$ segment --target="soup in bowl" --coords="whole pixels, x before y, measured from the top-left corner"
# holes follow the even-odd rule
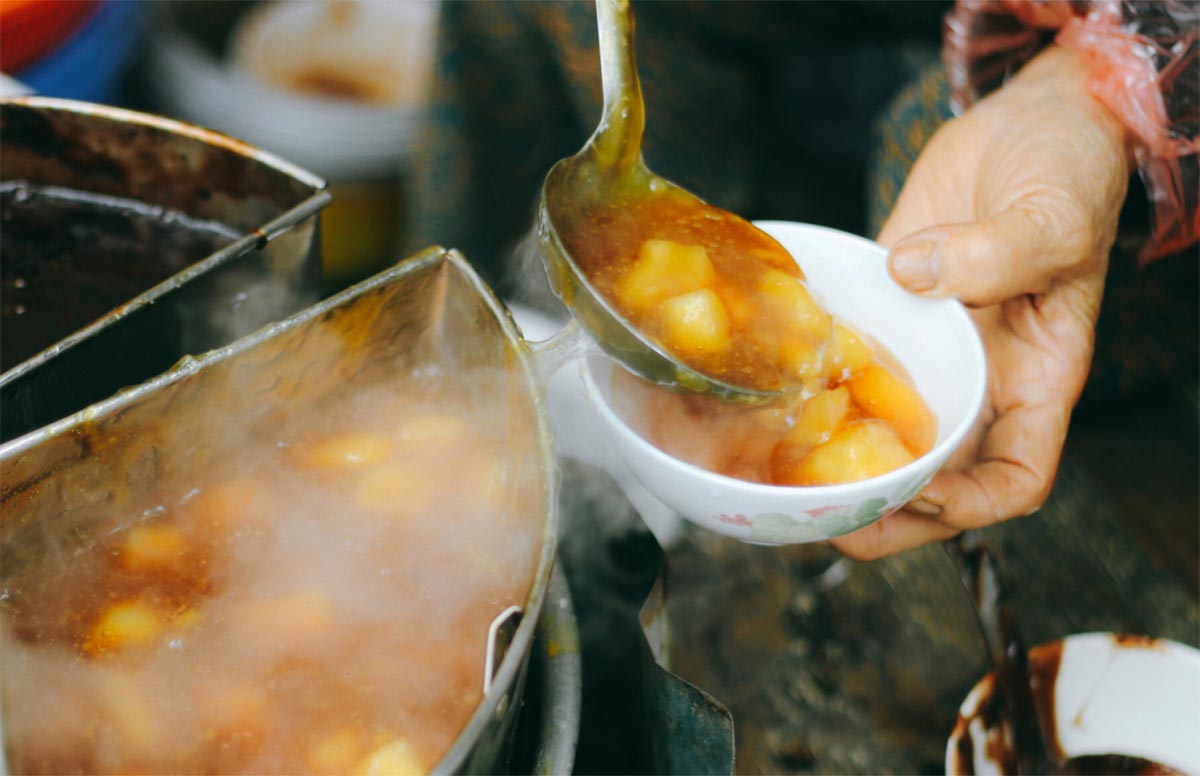
[[[550,402],[560,440],[560,451],[602,463],[639,496],[632,501],[645,503],[647,492],[653,501],[702,526],[753,543],[777,545],[827,540],[867,526],[911,500],[927,483],[966,436],[981,407],[986,385],[986,362],[978,333],[962,305],[955,301],[921,299],[902,290],[887,274],[885,249],[869,240],[823,227],[784,222],[758,222],[758,226],[780,242],[799,263],[809,287],[831,315],[874,345],[875,360],[891,367],[899,382],[912,387],[932,417],[922,430],[930,436],[915,453],[898,459],[896,468],[855,481],[813,485],[781,485],[719,473],[696,463],[697,455],[670,455],[648,426],[645,402],[635,395],[638,390],[616,362],[595,351],[582,358],[576,374],[552,384]],[[690,453],[705,447],[714,450],[735,442],[718,434],[701,435],[681,445]],[[611,446],[611,455],[598,455],[595,435],[579,427],[597,421]],[[588,419],[568,400],[570,394],[587,397],[591,408]],[[862,441],[864,451],[878,451],[889,442],[872,437]],[[573,438],[564,441],[564,427]],[[875,423],[869,416],[858,423]]]

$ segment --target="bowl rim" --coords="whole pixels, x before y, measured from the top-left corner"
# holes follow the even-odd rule
[[[1126,632],[1094,631],[1067,635],[1030,647],[1028,651],[1058,646],[1067,655],[1065,648],[1069,643],[1088,644],[1107,642],[1112,650],[1148,650],[1167,655],[1173,660],[1190,661],[1200,667],[1200,650],[1186,644],[1167,638],[1137,635]],[[988,670],[970,689],[957,709],[955,721],[947,737],[944,759],[944,771],[949,776],[960,772],[953,766],[957,764],[957,746],[971,720],[978,718],[978,706],[995,691],[995,679],[993,670]],[[1069,753],[1063,753],[1070,759]],[[1168,763],[1159,763],[1170,767]],[[1120,752],[1113,753],[1120,756]]]
[[[928,452],[904,466],[878,476],[848,483],[813,486],[792,486],[753,482],[714,472],[670,455],[643,437],[620,418],[604,398],[605,394],[596,381],[591,365],[592,360],[602,358],[612,368],[622,368],[603,353],[592,352],[584,360],[581,371],[588,394],[610,429],[616,429],[645,449],[660,464],[677,469],[690,476],[704,478],[719,484],[724,490],[771,498],[794,498],[799,492],[817,498],[854,495],[859,492],[873,492],[882,487],[889,488],[908,481],[932,463],[939,465],[959,446],[979,416],[988,384],[987,361],[978,331],[962,303],[952,298],[942,299],[921,299],[922,303],[942,308],[968,335],[970,374],[977,379],[963,416],[947,435]],[[872,240],[829,227],[790,221],[763,220],[752,222],[778,240],[777,229],[797,229],[814,235],[855,244],[860,249],[876,253],[886,260],[886,249]]]

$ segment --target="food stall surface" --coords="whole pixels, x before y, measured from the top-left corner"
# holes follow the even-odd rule
[[[773,548],[748,545],[689,526],[679,542],[664,551],[600,470],[565,461],[559,565],[567,572],[578,616],[583,668],[583,706],[575,773],[728,773],[729,761],[710,751],[684,768],[676,756],[701,742],[720,743],[722,731],[712,715],[673,730],[644,678],[650,657],[636,616],[659,572],[665,591],[669,669],[728,707],[736,727],[734,773],[943,773],[946,741],[966,692],[990,667],[957,567],[941,546],[934,545],[871,563],[854,563],[819,545]],[[1023,638],[1030,646],[1077,632],[1110,631],[1162,637],[1200,646],[1200,605],[1195,592],[1200,560],[1195,472],[1200,468],[1199,406],[1195,389],[1175,386],[1143,397],[1124,413],[1082,414],[1071,428],[1056,487],[1041,512],[975,534],[993,550]]]
[[[952,559],[936,544],[871,563],[849,563],[820,576],[835,556],[806,548],[758,548],[694,530],[667,553],[671,669],[727,704],[735,719],[737,773],[942,773],[946,741],[960,702],[989,666],[972,610]],[[1137,398],[1117,411],[1077,416],[1070,432],[1054,490],[1041,512],[980,531],[977,536],[992,549],[1019,628],[1027,644],[1037,644],[1075,633],[1105,631],[1161,637],[1200,646],[1198,502],[1196,473],[1200,468],[1197,392],[1193,382]]]

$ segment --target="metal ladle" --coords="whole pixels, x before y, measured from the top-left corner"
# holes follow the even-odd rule
[[[608,354],[641,377],[660,384],[714,395],[733,402],[759,404],[786,394],[791,386],[767,391],[723,381],[684,364],[665,347],[636,328],[597,291],[565,245],[563,230],[571,219],[587,218],[590,211],[618,200],[633,200],[668,195],[689,197],[702,207],[704,203],[678,186],[646,169],[640,149],[645,117],[634,46],[634,24],[627,0],[596,0],[603,93],[603,113],[597,129],[579,153],[558,162],[547,175],[540,196],[535,224],[537,245],[555,291],[580,324]],[[754,232],[756,240],[766,239],[778,244],[749,223],[738,218],[735,228]],[[573,330],[564,333],[566,340],[577,333]]]

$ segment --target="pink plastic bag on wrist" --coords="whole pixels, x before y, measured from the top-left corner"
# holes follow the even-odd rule
[[[944,55],[948,66],[955,111],[959,111],[1003,83],[1004,79],[1052,41],[1083,56],[1090,66],[1089,91],[1125,125],[1139,142],[1135,157],[1152,206],[1151,234],[1138,256],[1143,262],[1180,251],[1200,239],[1200,5],[1188,0],[1098,0],[1092,3],[1027,0],[961,0],[947,17]]]

